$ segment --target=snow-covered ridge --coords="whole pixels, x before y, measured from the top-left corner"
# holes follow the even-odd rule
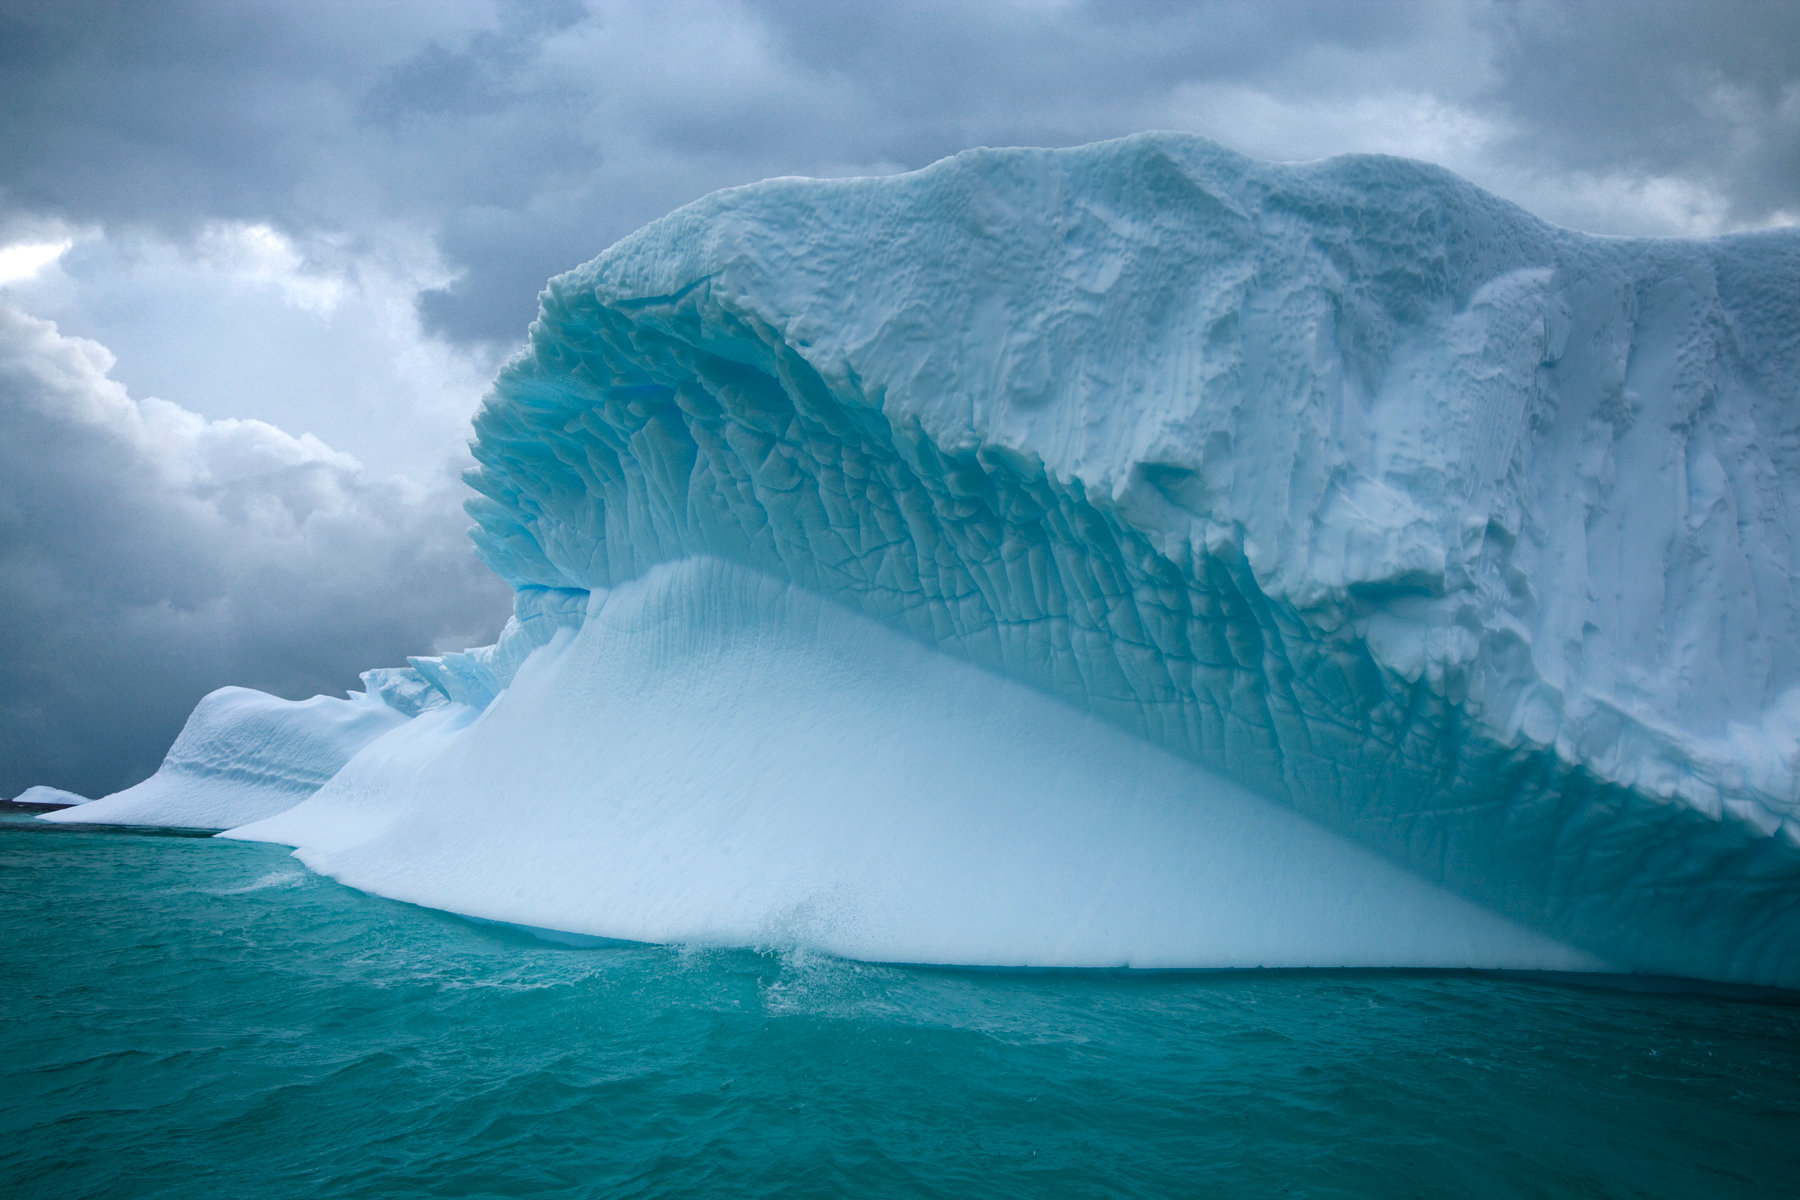
[[[1071,700],[1530,926],[1638,970],[1800,984],[1800,638],[1795,581],[1800,434],[1800,231],[1786,230],[1700,242],[1598,239],[1556,229],[1434,167],[1377,157],[1284,167],[1254,162],[1193,137],[1148,135],[1066,151],[971,151],[905,177],[832,181],[778,180],[716,194],[662,219],[549,286],[529,353],[506,369],[477,419],[476,538],[485,560],[518,588],[612,588],[665,561],[712,554],[783,576],[998,672]]]

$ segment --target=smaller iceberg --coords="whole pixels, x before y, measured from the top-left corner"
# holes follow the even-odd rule
[[[44,820],[221,829],[288,809],[322,786],[371,741],[406,721],[406,714],[384,702],[377,691],[343,699],[319,696],[303,701],[289,701],[246,688],[226,687],[210,693],[197,705],[156,773],[139,784],[80,806],[44,815]]]
[[[39,785],[30,788],[12,799],[12,804],[28,807],[65,808],[90,803],[88,798],[66,790],[43,785]]]
[[[54,804],[84,804],[81,814],[45,813],[48,821],[227,829],[285,811],[318,791],[370,743],[421,715],[441,708],[484,709],[506,686],[531,652],[549,642],[557,629],[580,621],[589,592],[527,587],[515,595],[515,613],[495,645],[440,656],[412,658],[410,667],[373,669],[360,674],[365,691],[340,698],[321,696],[294,702],[242,687],[220,688],[201,699],[155,774],[138,784],[91,802],[53,788],[34,788],[19,799],[38,793],[71,797]]]

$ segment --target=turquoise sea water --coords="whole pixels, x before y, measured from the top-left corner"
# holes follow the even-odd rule
[[[309,874],[277,847],[51,826],[0,816],[0,1194],[7,1197],[1000,1196],[1762,1197],[1800,1194],[1800,1010],[1789,998],[1650,992],[1515,976],[1368,972],[1166,974],[977,972],[869,966],[805,955],[630,946],[569,947],[360,894]]]

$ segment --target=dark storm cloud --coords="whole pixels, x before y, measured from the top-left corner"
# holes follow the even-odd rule
[[[491,637],[506,593],[469,555],[460,513],[447,493],[369,478],[352,459],[257,421],[208,422],[170,403],[134,400],[105,374],[111,357],[95,343],[62,337],[51,325],[0,306],[0,585],[4,649],[0,664],[0,796],[43,781],[93,795],[129,784],[152,770],[199,695],[230,682],[297,697],[355,687],[358,672],[446,642],[459,646]]]
[[[1133,132],[1170,90],[1195,79],[1249,82],[1279,73],[1319,45],[1354,51],[1409,40],[1420,31],[1422,6],[1370,0],[1363,4],[1235,3],[1219,4],[1101,3],[1042,12],[1005,5],[926,4],[878,7],[847,6],[823,0],[763,0],[755,5],[777,32],[792,61],[854,82],[869,134],[899,139],[890,156],[920,164],[981,140],[1081,141]]]
[[[1700,5],[1660,0],[1594,5],[1533,2],[1503,7],[1496,12],[1496,60],[1504,85],[1499,98],[1521,122],[1515,151],[1548,153],[1558,163],[1597,171],[1622,166],[1663,173],[1690,174],[1719,182],[1734,220],[1753,224],[1784,210],[1788,220],[1800,219],[1800,5],[1787,0],[1718,0]]]
[[[1663,3],[1335,3],[847,4],[818,0],[663,4],[463,3],[281,5],[188,0],[162,3],[10,4],[0,22],[0,176],[9,206],[81,221],[152,222],[175,230],[208,217],[268,221],[298,236],[314,229],[353,236],[392,221],[429,229],[463,279],[422,299],[433,326],[461,339],[516,340],[545,276],[587,258],[634,226],[710,189],[774,174],[909,169],[975,143],[1066,144],[1178,123],[1233,144],[1279,153],[1282,142],[1215,98],[1181,99],[1195,88],[1233,87],[1331,111],[1379,93],[1423,94],[1505,124],[1488,183],[1568,170],[1604,177],[1650,171],[1718,192],[1732,222],[1750,225],[1800,208],[1800,9],[1784,0]]]

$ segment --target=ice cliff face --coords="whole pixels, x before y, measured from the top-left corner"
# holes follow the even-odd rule
[[[609,589],[661,562],[707,553],[777,574],[986,667],[1081,705],[1511,917],[1633,969],[1800,984],[1800,657],[1794,512],[1800,484],[1800,234],[1793,229],[1700,242],[1599,239],[1557,229],[1433,167],[1373,157],[1287,167],[1253,162],[1197,139],[1153,134],[1067,151],[972,151],[903,177],[833,181],[778,180],[716,194],[653,224],[548,287],[529,353],[506,369],[477,419],[476,539],[483,557],[518,589]]]

